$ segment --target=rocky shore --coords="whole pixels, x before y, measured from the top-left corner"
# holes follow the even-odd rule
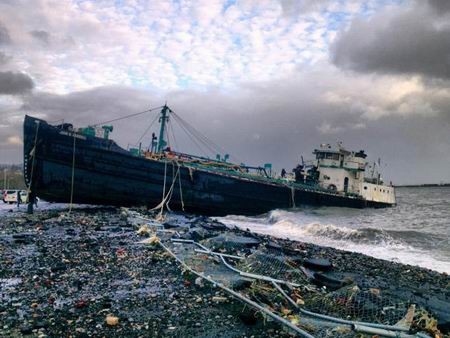
[[[113,336],[147,337],[151,336],[172,337],[257,337],[263,336],[282,337],[295,335],[291,330],[235,299],[221,289],[198,279],[191,274],[183,273],[178,263],[159,246],[141,243],[144,234],[151,237],[133,217],[133,213],[110,208],[104,209],[76,209],[70,213],[59,211],[40,211],[31,216],[21,213],[7,213],[0,216],[0,336],[70,337]],[[429,335],[444,336],[450,332],[450,280],[447,275],[416,267],[389,262],[354,253],[298,242],[277,239],[225,227],[207,218],[185,215],[176,215],[161,226],[176,233],[182,227],[182,238],[207,243],[212,250],[239,255],[249,254],[259,245],[285,256],[308,268],[302,268],[312,285],[325,295],[346,285],[369,290],[374,294],[387,293],[407,304],[413,303],[426,310],[430,320],[417,321]],[[242,243],[242,249],[238,246],[229,247],[223,236],[229,239],[232,235],[235,241],[254,239],[254,244]],[[328,265],[323,272],[317,272],[313,265]],[[287,319],[294,320],[289,311],[281,308]],[[155,216],[139,210],[149,218]]]

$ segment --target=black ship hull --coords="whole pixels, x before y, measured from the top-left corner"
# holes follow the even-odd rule
[[[169,207],[173,210],[183,210],[187,212],[218,216],[231,214],[252,215],[264,213],[277,208],[291,208],[295,206],[308,205],[334,206],[360,208],[369,207],[388,207],[390,204],[367,201],[361,198],[301,187],[292,187],[268,181],[255,180],[226,173],[187,167],[174,161],[167,162],[134,156],[117,145],[114,141],[80,135],[48,124],[45,121],[26,116],[24,124],[24,168],[25,180],[33,194],[46,201],[57,202],[101,205],[124,206],[146,206],[152,208],[160,204],[163,199],[172,190],[167,199]]]

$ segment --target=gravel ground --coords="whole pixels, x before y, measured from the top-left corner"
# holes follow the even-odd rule
[[[291,336],[289,332],[273,321],[265,320],[247,307],[212,286],[198,286],[193,277],[182,273],[175,261],[162,250],[138,243],[141,239],[129,219],[122,216],[119,209],[77,209],[69,215],[61,210],[41,210],[31,216],[16,212],[0,215],[0,336],[73,337],[103,336],[108,337],[120,336],[141,337],[157,336],[170,337],[232,337]],[[247,233],[235,228],[223,231],[252,237],[279,247],[287,254],[294,252],[301,258],[328,258],[335,268],[329,275],[338,278],[350,278],[360,286],[388,290],[400,297],[411,300],[424,307],[438,319],[441,331],[448,333],[450,322],[450,280],[447,275],[416,267],[389,262],[354,253]],[[186,216],[191,224],[204,224],[209,219]]]
[[[43,211],[32,216],[14,215],[1,218],[0,237],[0,336],[15,336],[28,335],[44,337],[93,336],[174,336],[178,337],[195,336],[210,337],[225,336],[234,337],[271,335],[276,336],[289,336],[277,324],[250,319],[253,315],[238,302],[230,299],[218,305],[211,299],[220,292],[207,286],[200,288],[190,279],[183,277],[175,261],[159,250],[153,250],[136,243],[141,240],[127,222],[121,219],[115,210],[97,210],[78,210],[65,218],[55,211]],[[108,314],[119,318],[118,325],[112,326],[105,324]]]

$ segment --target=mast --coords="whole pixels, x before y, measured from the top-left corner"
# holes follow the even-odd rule
[[[161,154],[164,149],[164,148],[167,143],[165,141],[165,133],[166,121],[167,123],[169,119],[168,112],[170,112],[171,111],[165,103],[161,111],[161,115],[159,119],[160,125],[161,123],[160,130],[157,152]]]

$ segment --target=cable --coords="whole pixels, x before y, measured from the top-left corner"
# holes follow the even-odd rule
[[[179,115],[172,111],[173,116],[179,119],[181,123],[185,124],[197,138],[202,139],[204,144],[208,146],[208,147],[214,154],[221,153],[229,153],[222,147],[218,145],[211,140],[199,131],[189,123],[180,117]],[[243,162],[242,160],[233,155],[229,155],[239,162]]]
[[[101,122],[91,125],[93,127],[103,124],[109,123],[121,120],[132,117],[136,116],[162,108],[164,106],[158,106],[160,107],[151,108],[147,110],[141,112],[128,115],[114,119],[106,121]]]
[[[188,137],[196,146],[200,151],[201,153],[205,153],[204,149],[202,149],[202,148],[191,134],[184,126],[182,123],[175,118],[175,119],[174,120],[178,122],[181,128],[186,134]],[[175,115],[173,116],[175,117]]]
[[[158,119],[159,115],[156,115],[155,117],[150,124],[146,129],[142,135],[137,142],[137,144],[139,144],[150,129],[156,121]]]
[[[182,123],[189,129],[191,133],[201,141],[206,146],[214,153],[220,153],[222,150],[205,136],[198,131],[191,125],[176,114],[174,112],[174,116],[176,116],[180,121]]]
[[[74,183],[75,168],[76,148],[76,135],[77,134],[73,133],[73,145],[72,164],[71,181],[70,200],[68,213],[70,214],[72,210],[73,205],[73,201]]]
[[[181,151],[180,150],[177,143],[175,135],[175,132],[173,127],[172,124],[169,123],[168,125],[168,129],[170,129],[170,131],[172,134],[173,139],[175,147],[176,150],[177,148],[177,151]]]
[[[200,142],[214,155],[217,153],[217,150],[213,148],[204,140],[193,132],[191,128],[181,119],[176,115],[174,115],[175,119],[183,128],[185,131],[186,132],[194,138],[195,138]]]

